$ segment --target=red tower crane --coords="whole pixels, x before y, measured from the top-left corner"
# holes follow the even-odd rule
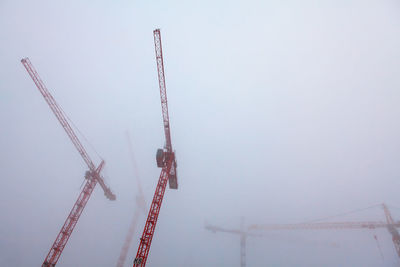
[[[168,182],[171,189],[178,189],[177,176],[177,165],[175,157],[175,153],[172,148],[168,110],[166,89],[164,71],[162,48],[160,30],[157,29],[153,31],[154,37],[156,58],[159,83],[164,131],[166,140],[164,149],[158,149],[156,154],[157,166],[162,168],[161,172],[145,225],[133,266],[145,266],[147,259],[153,236],[158,217],[167,183]]]
[[[249,227],[249,230],[312,230],[339,229],[366,229],[387,228],[389,232],[392,236],[392,240],[396,251],[400,258],[400,236],[397,227],[400,227],[400,222],[395,222],[392,217],[386,205],[382,204],[385,214],[386,218],[386,222],[375,222],[371,221],[367,222],[327,222],[309,223],[287,224],[271,224],[253,225]]]
[[[42,267],[51,267],[55,266],[60,257],[63,250],[75,226],[93,191],[96,184],[99,183],[103,190],[106,197],[111,200],[115,200],[116,196],[111,192],[110,188],[105,185],[104,180],[100,174],[100,173],[105,163],[103,159],[97,169],[91,159],[71,127],[64,112],[57,103],[44,84],[28,58],[23,58],[21,61],[23,65],[55,115],[87,165],[90,170],[85,173],[86,182],[80,194],[66,220],[55,240],[42,265]]]
[[[136,206],[135,210],[130,227],[129,227],[127,235],[119,257],[117,263],[116,267],[123,267],[126,260],[127,254],[130,247],[139,217],[142,213],[145,214],[146,210],[146,203],[142,189],[137,169],[136,161],[135,160],[131,142],[128,133],[127,134],[128,145],[133,169],[135,174],[137,182],[138,189],[138,193],[136,199]]]

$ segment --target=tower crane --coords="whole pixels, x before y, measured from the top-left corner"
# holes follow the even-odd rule
[[[155,29],[153,32],[154,38],[156,59],[160,93],[162,113],[165,138],[165,145],[163,149],[158,149],[156,156],[157,166],[161,168],[161,173],[156,188],[145,225],[140,241],[137,253],[134,261],[133,266],[145,266],[148,256],[153,236],[166,187],[167,181],[171,189],[178,189],[177,176],[177,164],[175,156],[175,152],[172,148],[167,99],[162,49],[160,29]]]
[[[128,233],[125,239],[124,244],[121,250],[119,258],[117,262],[117,267],[123,267],[126,260],[127,254],[131,244],[132,240],[137,224],[139,217],[142,213],[145,214],[146,210],[146,203],[139,177],[137,165],[135,160],[131,141],[128,132],[126,134],[127,138],[129,151],[133,169],[137,181],[137,185],[138,191],[136,199],[136,206],[132,221],[128,230]]]
[[[57,118],[61,125],[89,168],[85,175],[86,182],[80,194],[55,240],[42,265],[42,267],[52,267],[56,265],[67,242],[73,231],[75,226],[93,191],[96,184],[99,183],[103,190],[106,197],[110,200],[115,200],[116,196],[112,192],[109,187],[106,186],[103,178],[100,173],[105,163],[103,159],[97,168],[96,167],[71,127],[64,112],[55,100],[46,87],[28,58],[23,58],[21,62],[25,68]]]
[[[208,230],[214,232],[212,233],[221,232],[235,234],[240,236],[240,265],[241,267],[245,267],[246,265],[246,240],[248,236],[260,236],[258,235],[245,230],[244,227],[244,220],[242,217],[241,224],[241,228],[239,229],[225,229],[221,227],[210,225],[208,224],[204,227]]]
[[[400,227],[400,222],[395,222],[393,219],[389,210],[385,204],[382,204],[383,209],[386,217],[386,222],[377,221],[355,222],[327,222],[309,223],[287,224],[273,224],[251,225],[248,230],[265,230],[269,231],[274,230],[317,230],[340,229],[366,229],[387,228],[392,237],[393,244],[398,255],[400,258],[400,236],[397,228]]]
[[[205,225],[205,229],[210,231],[214,233],[219,232],[227,233],[230,234],[239,235],[240,237],[240,265],[241,267],[245,267],[246,265],[246,242],[248,237],[264,237],[264,235],[262,234],[252,232],[244,227],[244,220],[243,217],[241,221],[241,225],[240,229],[228,229],[208,224]],[[337,245],[329,242],[323,243],[318,242],[318,245],[324,245],[337,247]],[[294,242],[294,241],[298,242],[300,240],[292,239],[289,241]],[[303,239],[301,242],[305,242]],[[310,241],[306,241],[309,242],[310,244]]]

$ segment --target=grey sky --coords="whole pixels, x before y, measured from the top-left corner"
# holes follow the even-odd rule
[[[105,179],[117,196],[117,202],[108,201],[98,186],[93,193],[59,261],[58,266],[112,266],[116,264],[135,206],[136,183],[130,161],[124,131],[130,131],[147,203],[152,198],[160,170],[156,167],[155,152],[164,142],[152,30],[161,27],[172,139],[177,154],[179,190],[173,191],[167,188],[147,266],[239,266],[239,238],[220,233],[215,235],[204,230],[204,220],[222,227],[239,227],[242,215],[248,224],[302,222],[384,202],[395,207],[399,201],[400,91],[400,1],[393,1],[202,1],[198,3],[182,1],[19,1],[0,0],[0,161],[1,177],[0,266],[40,266],[79,193],[86,166],[19,61],[28,56],[53,96],[106,162]],[[399,262],[387,231],[377,231],[384,255],[383,261],[370,231],[274,233],[271,238],[248,239],[248,266],[397,266]],[[384,220],[383,212],[378,209],[337,220]],[[130,267],[145,220],[142,216],[128,258]],[[83,143],[97,165],[101,159],[82,137]],[[311,245],[315,242],[339,242],[339,248]],[[395,220],[400,218],[400,210],[392,209]]]

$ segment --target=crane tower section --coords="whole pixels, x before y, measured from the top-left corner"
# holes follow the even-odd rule
[[[118,259],[116,267],[123,267],[125,263],[132,240],[138,221],[139,217],[141,213],[146,214],[146,203],[141,184],[136,163],[134,156],[132,145],[128,132],[127,133],[127,138],[129,151],[130,153],[133,170],[135,174],[137,183],[138,193],[136,200],[136,207],[133,218],[126,237]]]
[[[93,173],[87,172],[85,176],[87,180],[85,185],[68,216],[65,222],[55,240],[42,265],[42,267],[54,267],[58,261],[60,257],[62,252],[66,245],[68,240],[71,235],[74,228],[90,197],[90,196],[94,189],[97,181],[94,177]],[[99,174],[104,165],[104,161],[102,161],[98,168],[94,171]]]
[[[400,258],[400,235],[396,227],[396,224],[393,218],[392,217],[390,212],[387,206],[383,202],[382,207],[383,207],[386,218],[387,224],[388,222],[388,226],[387,228],[389,232],[392,236],[392,239],[396,252]],[[399,226],[397,223],[397,227]]]

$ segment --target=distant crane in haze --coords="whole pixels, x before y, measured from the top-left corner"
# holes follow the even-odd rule
[[[167,100],[162,49],[160,30],[157,29],[153,31],[154,37],[156,58],[158,74],[161,102],[165,140],[165,145],[164,149],[158,149],[156,156],[157,166],[162,168],[161,172],[155,192],[150,208],[142,236],[140,239],[138,250],[134,261],[133,266],[145,266],[147,261],[148,255],[162,202],[167,182],[168,180],[170,189],[178,189],[177,176],[177,165],[175,155],[175,153],[172,148]]]
[[[64,248],[75,226],[93,191],[96,184],[99,183],[103,190],[106,197],[110,200],[115,200],[116,196],[112,192],[109,187],[106,186],[100,173],[105,163],[103,159],[97,169],[70,125],[64,112],[57,103],[44,84],[28,58],[23,58],[21,61],[23,65],[53,112],[87,165],[90,170],[85,173],[86,182],[79,196],[53,244],[42,265],[42,267],[54,267],[59,259]]]
[[[219,232],[238,235],[240,236],[240,265],[241,267],[245,267],[246,265],[246,248],[247,238],[250,237],[267,237],[263,234],[257,233],[245,229],[244,220],[242,217],[241,221],[241,225],[240,229],[228,229],[208,224],[205,225],[205,229],[210,231],[214,233]],[[330,242],[324,243],[318,242],[318,245],[324,245],[333,246],[337,247],[337,245],[333,243],[328,243]],[[290,241],[293,242],[298,241],[300,240],[291,239]],[[304,242],[308,242],[306,241],[302,241],[302,243]],[[308,243],[310,243],[309,240]]]
[[[127,138],[128,146],[133,169],[137,182],[138,191],[136,199],[136,206],[132,221],[127,234],[116,266],[119,267],[123,267],[126,260],[127,254],[131,244],[132,240],[137,224],[139,218],[142,213],[145,214],[146,212],[146,206],[145,199],[142,188],[136,162],[134,156],[132,145],[128,132],[126,134]]]
[[[235,234],[240,236],[240,265],[241,267],[245,267],[246,265],[246,240],[248,236],[261,236],[258,234],[250,233],[250,232],[244,229],[244,218],[242,218],[241,221],[241,228],[239,229],[227,229],[220,227],[207,224],[205,227],[208,230],[214,232],[212,233],[221,232]]]
[[[278,230],[317,230],[340,229],[368,229],[383,228],[387,228],[392,237],[393,244],[397,254],[400,258],[400,236],[397,228],[400,227],[400,222],[395,222],[392,217],[387,205],[383,204],[382,205],[386,218],[386,222],[375,222],[371,221],[363,222],[323,222],[309,223],[287,224],[267,224],[257,225],[257,224],[249,226],[249,230],[263,230],[267,231]]]

